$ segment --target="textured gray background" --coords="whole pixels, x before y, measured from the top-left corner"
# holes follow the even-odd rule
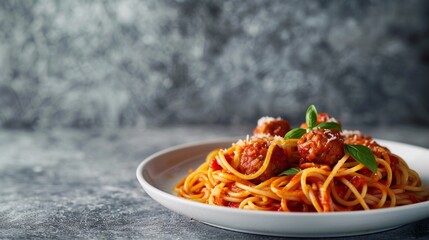
[[[153,125],[197,123],[213,123],[232,124],[253,123],[262,115],[282,116],[298,124],[307,105],[314,102],[319,110],[330,112],[345,123],[374,124],[429,124],[428,68],[429,64],[429,2],[421,0],[403,1],[236,1],[151,0],[79,1],[0,1],[0,122],[3,126],[39,128],[54,127],[112,127],[136,125]]]

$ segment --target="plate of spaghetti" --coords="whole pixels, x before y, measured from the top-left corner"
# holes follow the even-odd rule
[[[429,149],[397,142],[375,139],[358,131],[343,130],[341,122],[326,113],[319,113],[312,104],[307,110],[305,120],[299,127],[291,129],[289,122],[280,118],[264,117],[258,120],[252,134],[242,138],[219,139],[176,146],[151,155],[138,166],[136,174],[141,185],[152,198],[171,210],[213,226],[243,232],[276,236],[303,237],[321,237],[348,236],[372,233],[391,229],[429,217],[429,193],[428,189],[429,177]]]

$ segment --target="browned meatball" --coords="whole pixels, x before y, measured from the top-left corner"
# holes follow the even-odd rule
[[[309,132],[303,135],[297,143],[299,153],[301,157],[300,164],[307,163],[311,163],[331,166],[335,164],[344,154],[344,139],[339,130],[323,129],[314,129]]]
[[[327,113],[319,113],[317,117],[317,123],[315,124],[318,124],[326,122],[333,122],[337,123],[341,128],[342,126],[341,122],[334,118],[330,115]],[[302,123],[300,127],[305,129],[309,128],[308,127],[306,123]]]
[[[268,139],[252,137],[245,144],[241,155],[239,169],[243,173],[249,175],[254,173],[258,171],[262,166],[264,162],[270,144]],[[271,160],[266,170],[258,177],[252,180],[253,183],[257,184],[277,175],[283,171],[288,167],[287,157],[285,153],[282,148],[276,145],[271,156]]]
[[[290,130],[290,126],[289,122],[280,118],[264,117],[260,119],[259,118],[258,123],[253,132],[255,134],[267,134],[273,136],[280,136],[284,137],[286,133]]]
[[[367,146],[373,153],[375,155],[378,157],[381,157],[382,153],[386,151],[389,152],[387,148],[380,145],[375,141],[372,137],[361,134],[359,131],[344,131],[343,133],[344,139],[344,143],[346,144],[361,145]]]

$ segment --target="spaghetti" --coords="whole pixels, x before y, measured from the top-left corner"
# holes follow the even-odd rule
[[[197,169],[193,170],[175,186],[174,190],[178,196],[191,200],[208,204],[246,209],[294,212],[324,212],[366,210],[400,206],[429,200],[428,186],[423,186],[419,176],[414,170],[410,169],[404,160],[376,142],[372,138],[355,131],[340,131],[336,129],[306,128],[304,134],[296,138],[289,138],[277,135],[274,132],[292,132],[287,129],[279,130],[279,128],[289,128],[282,119],[265,118],[259,121],[253,135],[235,143],[226,149],[216,149],[208,154],[205,161]],[[374,156],[375,168],[371,168],[367,162],[358,160],[351,150],[345,150],[345,146],[366,146]],[[315,122],[309,126],[319,124]]]

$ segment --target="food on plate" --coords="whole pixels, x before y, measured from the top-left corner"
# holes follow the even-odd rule
[[[293,212],[328,212],[379,209],[424,202],[429,200],[428,186],[424,186],[417,172],[409,168],[404,159],[377,143],[373,138],[358,131],[350,131],[342,130],[342,124],[328,113],[318,113],[312,104],[307,110],[304,123],[298,128],[291,129],[288,121],[280,118],[264,117],[259,120],[251,136],[239,140],[226,149],[215,149],[208,154],[205,161],[197,169],[191,170],[173,189],[179,197],[195,201],[214,205],[245,209]]]

